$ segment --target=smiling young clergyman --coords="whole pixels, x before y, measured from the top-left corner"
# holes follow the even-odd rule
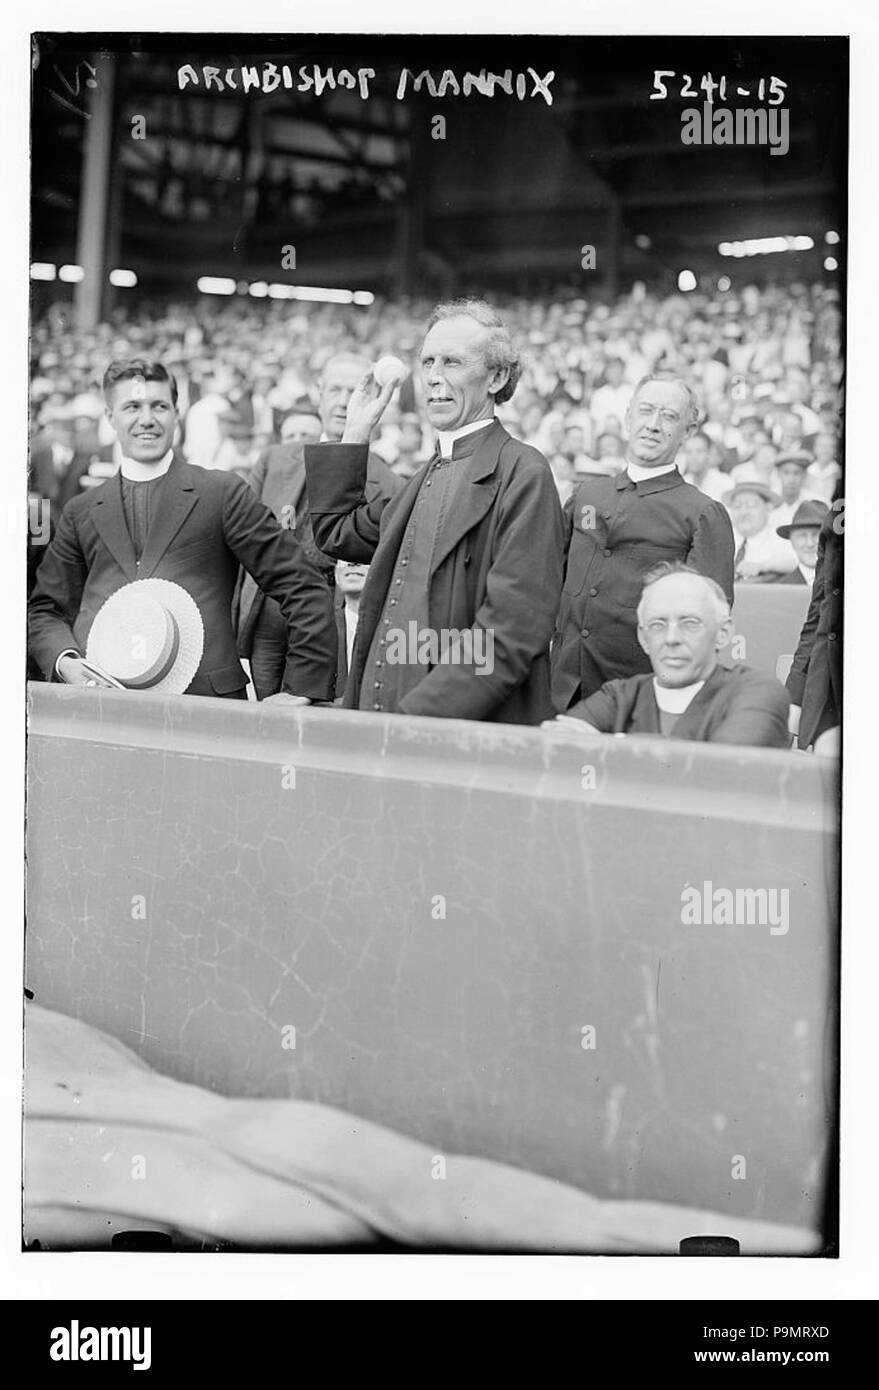
[[[161,362],[138,358],[111,362],[103,380],[108,419],[122,448],[121,473],[67,503],[40,568],[29,606],[29,653],[48,678],[76,685],[107,685],[82,659],[92,626],[104,602],[127,584],[154,577],[181,585],[196,603],[205,629],[203,653],[187,694],[244,699],[247,680],[238,657],[231,617],[232,598],[241,565],[280,604],[289,634],[283,688],[273,697],[277,703],[307,704],[332,699],[336,665],[336,633],[329,590],[295,539],[235,474],[189,465],[174,452],[173,439],[178,418],[176,381]]]

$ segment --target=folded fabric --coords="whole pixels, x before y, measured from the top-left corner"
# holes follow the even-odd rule
[[[156,1073],[119,1041],[75,1019],[30,1004],[26,1024],[24,1243],[50,1249],[109,1247],[114,1233],[135,1230],[164,1232],[177,1244],[256,1250],[366,1248],[387,1240],[408,1248],[495,1252],[676,1254],[682,1237],[720,1235],[738,1239],[742,1255],[816,1253],[821,1243],[815,1232],[660,1203],[600,1200],[550,1178],[485,1159],[446,1153],[352,1114],[307,1101],[231,1099]]]

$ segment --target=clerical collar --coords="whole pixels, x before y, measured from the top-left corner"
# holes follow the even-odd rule
[[[647,480],[674,471],[677,466],[674,462],[666,465],[654,468],[646,468],[631,462],[627,462],[627,473],[631,480],[635,482]]]
[[[443,459],[451,459],[453,455],[453,445],[456,440],[481,430],[494,423],[494,415],[468,424],[450,431],[436,430],[437,446]]]
[[[157,463],[146,463],[134,460],[124,455],[121,456],[120,470],[123,477],[130,481],[150,481],[162,476],[167,473],[173,459],[173,449],[169,449],[164,457]]]
[[[684,687],[672,688],[661,686],[654,677],[653,683],[656,702],[659,709],[664,713],[678,715],[682,714],[688,707],[705,683],[704,679]]]

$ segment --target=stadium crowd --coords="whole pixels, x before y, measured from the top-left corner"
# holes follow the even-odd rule
[[[649,371],[668,370],[687,378],[698,391],[704,415],[702,434],[687,449],[686,470],[713,497],[752,474],[773,485],[789,514],[799,497],[831,498],[840,474],[841,317],[838,293],[828,286],[798,284],[761,290],[754,286],[710,297],[695,292],[658,299],[638,285],[611,304],[591,303],[572,295],[540,300],[491,297],[524,350],[524,369],[514,398],[497,411],[509,432],[540,449],[552,466],[563,501],[579,473],[615,473],[622,467],[624,416],[633,385]],[[104,416],[101,382],[108,361],[134,355],[162,360],[178,381],[183,453],[200,466],[247,470],[267,445],[319,431],[314,413],[322,367],[337,352],[356,347],[372,360],[391,352],[414,366],[431,302],[379,299],[365,307],[203,296],[195,303],[122,310],[92,332],[78,332],[58,307],[34,327],[31,344],[33,490],[66,501],[81,486],[82,470],[114,443]],[[390,404],[372,448],[403,477],[430,455],[417,374]],[[806,465],[779,470],[779,460],[790,454]]]
[[[825,284],[794,284],[705,295],[699,292],[657,298],[640,283],[611,303],[586,300],[567,290],[538,300],[497,295],[492,301],[522,352],[515,392],[499,391],[494,414],[512,437],[547,458],[560,501],[567,503],[585,480],[617,480],[632,464],[627,418],[636,385],[655,373],[684,383],[699,409],[698,427],[683,431],[675,462],[685,480],[729,515],[736,582],[813,584],[820,532],[831,504],[842,492],[842,315],[837,291]],[[417,364],[431,305],[427,301],[376,298],[370,306],[261,300],[238,295],[120,311],[90,333],[75,330],[58,304],[34,327],[31,342],[30,493],[50,503],[53,530],[65,505],[113,476],[123,458],[119,433],[106,416],[102,380],[110,360],[160,361],[177,383],[175,447],[190,464],[248,479],[265,502],[265,461],[279,444],[305,445],[341,438],[342,429],[327,433],[326,371],[345,359],[370,363],[388,353],[400,358],[410,371],[369,434],[369,481],[384,487],[377,469],[396,474],[399,487],[432,457],[435,433],[427,424],[425,375]],[[313,563],[332,568],[307,529],[299,538]],[[351,656],[351,583],[342,570],[339,595],[347,594],[348,660]],[[284,624],[277,618],[278,663],[284,666]],[[43,555],[32,547],[32,580]],[[701,572],[711,577],[710,555]]]

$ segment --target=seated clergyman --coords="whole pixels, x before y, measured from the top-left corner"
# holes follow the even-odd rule
[[[727,598],[717,582],[681,565],[662,565],[647,574],[637,613],[639,642],[651,661],[653,674],[612,680],[555,720],[542,724],[544,729],[574,731],[584,734],[651,734],[695,741],[786,748],[791,744],[787,726],[789,697],[778,680],[739,664],[729,669],[718,663],[718,654],[731,642],[732,622]]]

